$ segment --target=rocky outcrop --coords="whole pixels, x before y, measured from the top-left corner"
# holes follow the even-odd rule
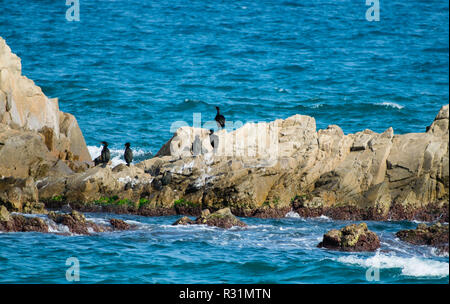
[[[110,231],[112,228],[102,225],[98,225],[91,221],[86,220],[85,216],[81,213],[74,210],[70,213],[57,213],[52,211],[48,214],[48,218],[52,220],[57,224],[61,224],[67,226],[72,234],[83,234],[85,235],[90,234],[91,231],[96,232],[101,232]]]
[[[360,225],[353,224],[345,227],[339,230],[334,229],[326,233],[323,237],[323,241],[319,243],[318,247],[321,248],[323,247],[329,249],[343,251],[359,252],[364,251],[374,251],[380,247],[380,242],[378,236],[374,232],[370,231],[365,223],[358,224]]]
[[[247,225],[235,217],[231,212],[230,208],[224,208],[213,213],[212,213],[207,209],[203,210],[200,216],[194,221],[187,217],[182,217],[172,224],[175,225],[186,225],[201,224],[211,226],[216,226],[216,227],[228,229],[234,226],[241,227],[246,227]]]
[[[428,227],[426,224],[419,224],[416,229],[412,230],[402,230],[397,232],[396,236],[403,241],[413,244],[418,245],[426,245],[438,248],[438,253],[448,253],[449,247],[449,226],[437,223]]]
[[[53,211],[49,212],[48,215],[49,223],[40,217],[25,216],[21,214],[10,214],[5,206],[0,206],[0,231],[9,232],[39,232],[46,233],[54,230],[49,230],[49,224],[52,220],[54,225],[62,225],[67,226],[68,230],[73,234],[89,235],[95,232],[104,232],[118,230],[127,230],[131,228],[129,224],[122,220],[118,219],[110,219],[110,226],[101,224],[97,224],[91,221],[87,220],[83,214],[76,211],[72,211],[69,213],[57,213]],[[52,232],[59,234],[68,234],[64,232]]]
[[[122,165],[112,168],[108,166],[91,168],[83,161],[90,160],[83,137],[74,117],[59,111],[56,100],[48,99],[32,81],[21,75],[20,61],[0,37],[0,176],[14,178],[0,181],[0,204],[21,212],[25,203],[45,202],[46,206],[61,206],[69,202],[74,209],[86,211],[107,211],[148,215],[188,214],[198,216],[203,209],[216,210],[228,208],[237,216],[281,217],[292,209],[303,216],[317,216],[323,214],[335,219],[362,220],[411,219],[448,221],[449,173],[449,106],[444,105],[425,133],[395,134],[391,127],[380,133],[368,130],[346,135],[339,126],[331,125],[326,129],[317,131],[314,118],[303,115],[295,115],[284,120],[236,125],[234,131],[221,130],[211,135],[209,130],[191,127],[181,127],[153,158],[130,167]]]
[[[352,220],[371,219],[375,220],[398,219],[448,220],[448,104],[440,112],[426,133],[395,135],[391,127],[381,134],[369,130],[347,135],[337,126],[333,125],[324,130],[317,130],[313,117],[299,115],[267,123],[247,124],[232,132],[222,130],[215,133],[217,145],[212,148],[209,130],[186,127],[179,128],[172,138],[162,147],[157,156],[130,167],[120,166],[113,168],[95,168],[65,177],[49,179],[38,185],[40,199],[48,200],[55,195],[61,195],[68,201],[90,210],[100,201],[115,197],[115,202],[127,200],[127,206],[113,207],[118,210],[146,215],[179,214],[199,215],[202,209],[218,210],[228,206],[234,214],[241,216],[281,217],[292,209],[303,216],[317,216],[324,214],[332,218]],[[192,148],[195,140],[198,146],[195,154]]]
[[[21,75],[21,63],[20,58],[13,54],[4,39],[0,38],[0,178],[9,177],[16,179],[36,179],[45,178],[52,175],[62,175],[83,171],[87,166],[84,162],[91,161],[83,136],[74,116],[60,111],[57,99],[49,99],[33,81]],[[14,209],[21,209],[21,205],[27,201],[23,195],[21,200],[19,195],[13,194],[14,198],[5,200],[5,194],[0,199],[0,204],[14,205]],[[16,185],[10,187],[17,189]],[[34,195],[31,201],[35,200]]]
[[[11,215],[4,206],[0,206],[0,231],[11,232],[40,232],[45,233],[49,231],[48,226],[46,222],[42,219],[37,217],[26,217],[19,214],[15,214]]]

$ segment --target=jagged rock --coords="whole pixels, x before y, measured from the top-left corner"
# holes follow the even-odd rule
[[[5,206],[0,206],[0,222],[1,222],[9,221],[11,219],[11,215],[10,214],[6,208]]]
[[[10,216],[9,220],[0,220],[0,231],[11,232],[37,232],[48,233],[48,226],[43,219],[36,217],[26,217],[19,214],[15,214]]]
[[[317,246],[320,248],[324,247],[330,249],[344,251],[360,252],[361,251],[374,251],[380,247],[380,242],[378,236],[373,232],[368,230],[367,224],[363,223],[358,225],[354,224],[346,226],[340,230],[334,229],[328,232],[323,236],[323,241]]]
[[[69,201],[88,204],[101,198],[114,196],[136,202],[143,198],[148,201],[144,214],[155,214],[155,210],[163,210],[163,214],[199,214],[201,208],[218,209],[229,207],[233,213],[242,216],[281,217],[292,208],[300,214],[306,216],[316,216],[324,214],[333,218],[353,220],[370,219],[381,220],[390,218],[399,219],[410,219],[415,217],[438,218],[445,213],[445,198],[448,194],[448,138],[442,133],[448,119],[448,105],[442,108],[427,133],[398,135],[390,128],[380,134],[367,130],[346,136],[339,127],[333,125],[324,130],[316,131],[314,118],[298,115],[268,123],[248,124],[232,132],[222,130],[216,133],[221,144],[214,153],[210,146],[208,130],[185,127],[179,129],[171,140],[158,152],[158,156],[131,167],[121,166],[114,168],[95,168],[63,178],[49,179],[39,193],[43,200],[63,192]],[[198,155],[192,155],[191,147],[196,136],[206,148]],[[189,202],[189,206],[175,204],[181,200]],[[267,141],[259,145],[259,136],[265,137]],[[403,150],[408,150],[403,159]],[[292,199],[302,195],[301,199]],[[429,210],[436,211],[432,215]],[[134,208],[134,212],[141,212]]]
[[[53,197],[64,197],[62,204],[69,202],[76,206],[94,210],[106,198],[118,197],[117,202],[128,202],[113,210],[149,215],[185,213],[198,215],[202,208],[214,210],[229,207],[234,214],[242,216],[281,217],[292,208],[300,214],[306,216],[326,215],[333,218],[354,220],[367,219],[379,220],[425,218],[429,220],[448,217],[449,173],[449,105],[443,106],[426,132],[395,135],[391,127],[381,134],[368,130],[346,135],[339,126],[331,125],[325,130],[317,130],[314,118],[302,114],[270,122],[248,123],[231,132],[223,130],[214,133],[216,145],[212,148],[210,130],[182,126],[154,157],[130,167],[118,166],[114,169],[97,167],[89,169],[85,161],[90,159],[84,140],[75,118],[71,114],[59,112],[57,100],[48,99],[32,81],[21,75],[20,60],[0,37],[0,143],[0,175],[18,178],[35,177],[40,200],[50,204]],[[9,191],[7,195],[0,191],[0,200],[10,208],[20,210],[25,199],[16,199],[17,187],[10,183],[3,191]],[[187,207],[175,205],[180,199],[190,203]],[[140,206],[142,199],[147,203]]]
[[[70,164],[87,161],[91,161],[83,136],[74,116],[70,114],[59,111],[58,100],[46,98],[40,87],[35,85],[33,81],[21,75],[21,63],[20,58],[13,54],[4,39],[0,37],[0,141],[4,144],[0,148],[0,175],[21,178],[47,176],[46,171],[50,169],[55,163],[60,158]],[[77,168],[82,168],[82,165],[71,165]]]
[[[449,226],[439,223],[429,226],[423,223],[418,225],[416,229],[412,230],[402,230],[397,232],[396,236],[403,241],[417,245],[425,245],[432,246],[438,248],[440,252],[444,252],[448,253],[449,241]]]
[[[0,204],[5,205],[9,210],[16,211],[22,211],[24,204],[29,203],[33,204],[38,203],[38,192],[33,179],[29,177],[25,179],[9,177],[4,178],[0,178]]]
[[[34,214],[47,214],[48,212],[45,208],[45,204],[40,202],[36,203],[36,202],[29,203],[31,202],[28,202],[24,204],[23,209],[23,213]]]
[[[69,229],[71,233],[80,234],[84,234],[86,235],[90,233],[89,228],[96,232],[101,232],[108,231],[107,227],[99,225],[87,220],[83,214],[74,210],[73,210],[68,214],[64,214],[53,212],[54,211],[49,212],[48,217],[56,223],[66,225]]]
[[[110,223],[112,226],[114,230],[126,230],[130,229],[130,225],[124,221],[119,219],[113,219],[115,218],[111,219],[110,218]]]

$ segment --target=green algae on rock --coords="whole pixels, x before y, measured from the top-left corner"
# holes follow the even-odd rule
[[[349,225],[339,230],[334,229],[326,233],[323,237],[323,241],[319,243],[318,247],[322,249],[322,247],[335,250],[356,252],[365,251],[374,251],[380,247],[380,242],[378,236],[373,232],[369,230],[366,223],[362,223],[358,225],[356,224]]]

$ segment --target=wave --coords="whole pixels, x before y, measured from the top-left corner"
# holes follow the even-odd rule
[[[398,104],[393,102],[383,102],[381,103],[377,103],[373,104],[376,105],[388,107],[399,109],[399,110],[404,108],[404,106]]]
[[[293,211],[289,211],[285,216],[285,217],[290,218],[300,218],[300,216],[297,212]]]
[[[366,259],[354,256],[346,256],[337,258],[337,261],[345,264],[356,265],[366,268],[370,268],[372,267],[382,269],[401,269],[401,273],[403,276],[422,277],[449,277],[449,263],[415,257],[401,257],[393,255],[385,255],[378,252],[375,256]]]

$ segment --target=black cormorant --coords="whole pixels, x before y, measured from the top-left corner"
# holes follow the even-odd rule
[[[131,149],[130,148],[130,143],[126,142],[128,143],[125,143],[125,148],[126,146],[124,153],[124,158],[126,162],[127,166],[131,166],[130,165],[133,159],[133,153]]]
[[[219,107],[216,106],[217,113],[215,117],[215,121],[216,121],[219,128],[224,128],[225,126],[225,118],[224,116],[220,114],[220,110]]]
[[[108,143],[104,141],[102,142],[101,142],[103,146],[100,156],[95,159],[94,158],[94,163],[96,167],[99,164],[103,164],[105,167],[110,160],[110,152],[108,148]]]

